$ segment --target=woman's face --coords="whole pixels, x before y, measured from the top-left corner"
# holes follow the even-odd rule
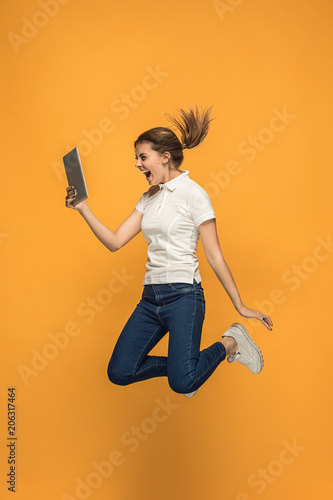
[[[153,185],[166,182],[171,179],[168,166],[167,168],[168,160],[167,156],[161,155],[157,152],[152,149],[149,142],[145,142],[137,144],[136,149],[136,154],[135,158],[137,159],[135,166],[145,175],[149,185]]]

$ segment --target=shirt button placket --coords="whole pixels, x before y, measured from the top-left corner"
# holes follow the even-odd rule
[[[160,189],[162,192],[161,196],[159,197],[161,198],[156,212],[156,215],[158,215],[160,211],[163,204],[164,199],[165,195],[165,190],[163,184],[160,188]]]

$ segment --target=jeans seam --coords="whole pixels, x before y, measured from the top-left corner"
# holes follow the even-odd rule
[[[154,315],[153,325],[151,322],[149,329],[145,330],[142,340],[146,340],[143,345],[138,339],[134,342],[137,355],[128,374],[134,379],[143,379],[155,376],[165,375],[169,378],[167,371],[168,367],[168,356],[161,356],[161,359],[153,359],[145,365],[150,353],[149,346],[158,343],[168,331],[168,321],[169,313],[174,321],[173,300],[184,299],[184,307],[190,307],[192,311],[185,323],[181,321],[175,324],[179,333],[184,335],[185,339],[181,343],[187,356],[184,366],[179,373],[176,368],[175,377],[181,376],[183,383],[196,389],[202,385],[212,370],[213,372],[226,355],[224,347],[220,342],[219,348],[215,347],[200,366],[200,372],[198,364],[200,357],[200,342],[198,352],[192,353],[194,338],[196,346],[198,341],[199,323],[205,318],[205,298],[203,288],[198,284],[180,290],[175,289],[173,295],[171,292],[173,287],[165,288],[152,285],[153,293],[146,296],[151,300],[140,299],[149,305],[149,313]],[[132,330],[134,335],[137,326],[133,323]],[[209,366],[205,370],[204,367],[208,362]],[[142,360],[144,352],[148,353]],[[144,339],[149,333],[149,338]],[[182,308],[179,312],[182,316]],[[178,382],[182,380],[177,378]],[[166,315],[164,318],[164,310]]]
[[[214,366],[215,364],[215,368],[213,369],[216,369],[219,365],[226,357],[225,355],[223,358],[224,352],[224,350],[221,354],[222,358],[220,362],[220,356],[207,368],[205,372],[204,372],[200,375],[200,379],[205,379],[206,375],[206,374],[210,372]],[[198,378],[197,381],[199,380]]]
[[[193,328],[194,320],[197,309],[197,302],[196,300],[197,292],[194,288],[195,293],[194,302],[194,309],[191,324],[190,331],[191,331],[189,347],[188,350],[187,355],[188,361],[187,359],[188,367],[187,365],[188,374],[191,378],[193,383],[194,381],[195,383],[195,376],[194,378],[190,369],[190,355],[192,346],[193,336]]]
[[[143,347],[138,355],[138,356],[134,365],[132,375],[133,377],[137,371],[138,363],[141,356],[143,352],[152,339],[156,333],[161,327],[160,324],[153,333],[149,339]]]
[[[150,371],[152,368],[151,366],[136,372],[136,375],[142,376],[146,371]],[[164,365],[164,363],[156,362],[155,367],[159,367]]]

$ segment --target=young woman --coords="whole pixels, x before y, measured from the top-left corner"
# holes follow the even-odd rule
[[[118,338],[108,366],[108,377],[114,384],[125,385],[155,377],[167,376],[171,390],[190,396],[194,395],[202,384],[209,378],[220,363],[228,356],[229,363],[237,361],[257,375],[263,368],[263,357],[258,347],[251,338],[243,325],[235,323],[223,334],[221,340],[200,351],[201,335],[205,312],[205,301],[196,253],[198,241],[201,237],[207,260],[229,296],[237,312],[244,317],[258,319],[271,331],[273,325],[270,317],[247,307],[243,304],[230,270],[222,254],[216,230],[216,217],[209,197],[202,187],[191,179],[188,171],[179,169],[184,159],[183,150],[196,148],[205,138],[209,129],[211,108],[199,112],[197,107],[188,111],[180,110],[181,119],[166,115],[180,133],[181,140],[170,128],[160,127],[151,129],[140,135],[134,144],[136,155],[136,169],[145,176],[150,187],[140,198],[133,211],[114,232],[109,229],[96,218],[85,201],[73,206],[76,195],[75,185],[67,188],[66,206],[78,211],[86,221],[97,238],[112,252],[119,250],[141,231],[149,245],[142,297]],[[148,354],[169,331],[168,356],[155,356]]]

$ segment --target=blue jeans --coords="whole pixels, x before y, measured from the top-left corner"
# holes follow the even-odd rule
[[[111,382],[120,385],[126,385],[155,377],[167,377],[171,389],[178,393],[189,393],[198,389],[212,374],[217,367],[226,357],[226,350],[221,342],[216,342],[209,347],[200,351],[200,345],[202,329],[205,313],[205,301],[203,287],[194,280],[194,284],[178,283],[145,285],[141,300],[127,322],[119,337],[108,365],[108,376]],[[153,356],[148,354],[169,331],[168,356]]]

